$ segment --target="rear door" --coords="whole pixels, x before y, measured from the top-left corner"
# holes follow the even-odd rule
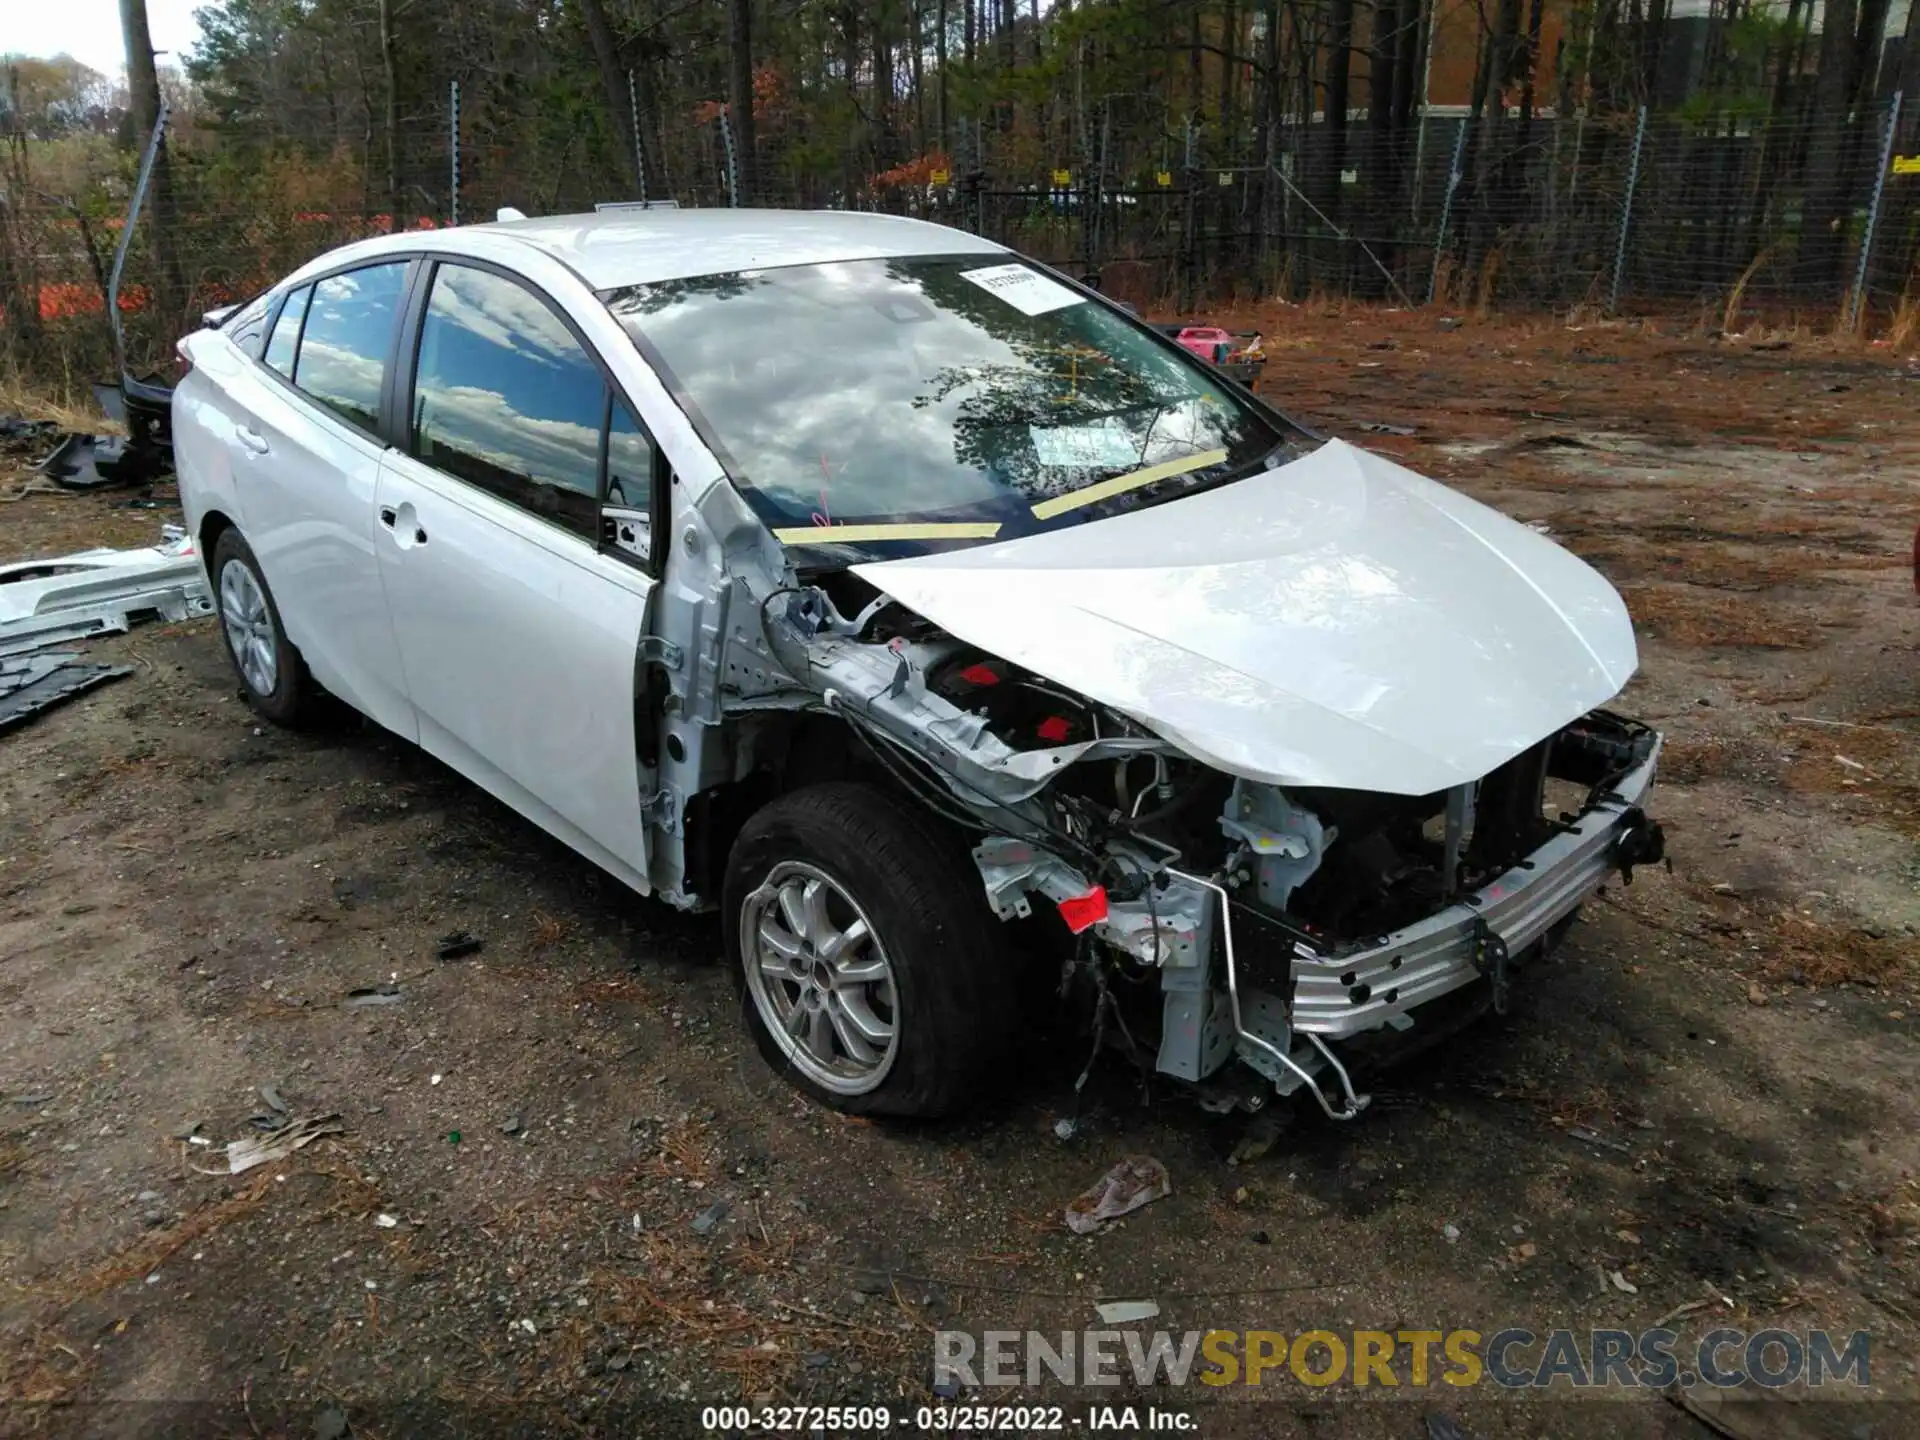
[[[647,849],[643,802],[654,789],[654,774],[640,762],[641,726],[655,718],[636,715],[636,669],[652,586],[644,541],[656,461],[651,443],[590,347],[554,304],[515,276],[476,264],[442,261],[424,281],[410,373],[396,384],[404,422],[379,474],[377,513],[379,565],[423,746],[638,889],[646,890]],[[619,525],[603,509],[630,517]]]
[[[385,442],[378,437],[381,406],[411,263],[401,258],[368,265],[319,279],[288,293],[274,316],[259,363],[237,366],[224,383],[233,406],[232,461],[244,535],[260,562],[288,634],[320,684],[388,728],[413,740],[417,735],[382,591],[374,544],[375,494]]]

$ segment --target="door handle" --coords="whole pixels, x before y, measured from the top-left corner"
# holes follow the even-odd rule
[[[395,532],[397,537],[403,536],[410,528],[412,536],[411,544],[404,538],[399,539],[400,547],[405,549],[415,545],[424,545],[428,539],[427,532],[416,524],[413,510],[410,503],[402,507],[380,506],[377,511],[380,522],[383,526]],[[402,523],[399,511],[403,507],[407,512],[407,519]]]
[[[236,433],[242,445],[254,454],[266,455],[270,448],[266,439],[256,431],[246,426],[237,426]]]

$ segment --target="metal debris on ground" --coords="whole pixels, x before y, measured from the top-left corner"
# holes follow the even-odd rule
[[[265,1163],[284,1158],[325,1136],[344,1133],[344,1126],[338,1113],[290,1122],[269,1133],[230,1142],[226,1147],[227,1173],[239,1174]]]
[[[343,998],[341,1005],[345,1008],[357,1008],[392,1005],[400,1003],[403,997],[399,987],[393,984],[384,984],[379,986],[355,988]]]
[[[0,732],[23,723],[41,712],[100,685],[132,673],[132,667],[82,663],[78,655],[68,652],[10,656],[0,655]]]
[[[1625,1143],[1609,1139],[1590,1129],[1575,1126],[1568,1129],[1567,1133],[1569,1137],[1584,1143],[1609,1149],[1625,1154],[1632,1154],[1632,1147]]]
[[[258,1093],[270,1109],[283,1115],[290,1113],[290,1107],[273,1084],[263,1084],[258,1087]]]
[[[484,940],[462,930],[449,933],[439,940],[436,950],[436,958],[442,961],[449,961],[468,957],[479,952],[484,947]]]
[[[124,550],[98,548],[51,559],[0,564],[0,657],[130,629],[133,619],[150,614],[171,622],[212,614],[214,607],[193,541],[178,526],[163,526],[161,544]]]
[[[1150,1300],[1099,1302],[1094,1307],[1101,1321],[1106,1324],[1120,1324],[1137,1322],[1157,1317],[1161,1311],[1157,1303]]]
[[[730,1212],[730,1204],[725,1201],[717,1201],[698,1214],[691,1222],[691,1227],[696,1234],[703,1235],[710,1234]]]
[[[1091,1234],[1105,1221],[1121,1217],[1171,1193],[1171,1181],[1165,1166],[1159,1160],[1146,1156],[1129,1156],[1119,1162],[1094,1185],[1070,1202],[1065,1212],[1066,1225],[1076,1234]]]

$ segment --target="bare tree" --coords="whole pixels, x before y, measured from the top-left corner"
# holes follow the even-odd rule
[[[602,0],[580,0],[582,15],[611,118],[620,131],[617,142],[628,163],[631,181],[637,193],[646,187],[647,159],[638,116],[632,112],[632,97],[619,56],[619,50]]]

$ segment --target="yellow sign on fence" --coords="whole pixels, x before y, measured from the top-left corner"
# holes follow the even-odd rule
[[[946,169],[933,169],[929,176],[930,183],[936,186],[946,186],[950,181],[950,172]]]
[[[1071,185],[1071,172],[1066,169],[1054,169],[1052,173],[1052,184],[1058,187],[1066,187]]]
[[[1168,171],[1162,170],[1156,172],[1155,178],[1157,185],[1163,188],[1170,188],[1172,184],[1172,174]]]
[[[1222,171],[1218,173],[1218,184],[1223,187],[1232,185],[1233,181],[1233,176],[1231,172],[1227,171]]]
[[[1894,174],[1920,174],[1920,155],[1912,156],[1894,156],[1892,164],[1892,169]]]

